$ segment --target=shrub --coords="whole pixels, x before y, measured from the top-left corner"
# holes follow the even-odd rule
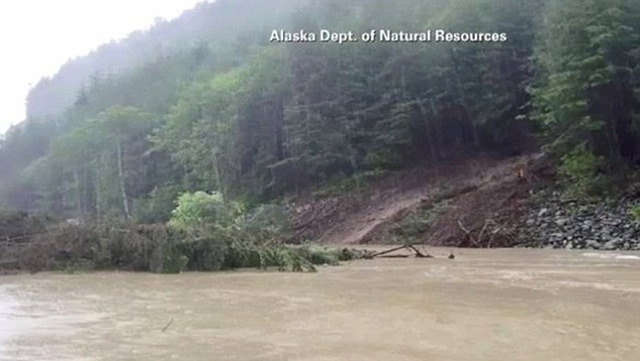
[[[635,221],[640,222],[640,205],[635,205],[630,208],[629,213],[633,218]]]
[[[209,224],[228,224],[234,217],[232,210],[226,207],[222,194],[218,192],[214,192],[210,194],[200,191],[193,193],[184,193],[178,198],[177,207],[172,213],[171,219],[169,223],[170,225],[179,229],[186,229],[203,226]]]
[[[560,173],[570,182],[569,191],[577,196],[587,196],[602,195],[606,191],[608,180],[602,171],[604,167],[604,158],[596,156],[587,149],[583,142],[561,158]]]

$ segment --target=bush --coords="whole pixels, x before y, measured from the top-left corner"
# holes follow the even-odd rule
[[[569,191],[576,196],[589,196],[602,195],[607,191],[608,180],[603,171],[604,165],[604,157],[597,157],[589,151],[584,143],[577,146],[561,159],[560,173],[569,181]]]
[[[225,225],[231,222],[236,214],[236,209],[228,208],[225,204],[222,194],[218,192],[214,192],[210,194],[200,191],[193,193],[184,193],[178,198],[177,207],[172,213],[171,219],[169,223],[170,225],[179,229],[186,229],[214,224]]]
[[[633,219],[637,222],[640,222],[640,205],[635,205],[630,208],[629,213]]]

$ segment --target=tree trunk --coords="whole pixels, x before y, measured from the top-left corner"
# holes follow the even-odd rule
[[[212,158],[211,159],[213,169],[216,183],[219,190],[223,197],[223,201],[226,205],[227,193],[226,186],[224,182],[222,171],[220,164],[218,152],[215,146],[211,145]]]
[[[130,211],[127,197],[125,177],[123,168],[124,170],[122,155],[122,149],[120,139],[117,139],[116,143],[118,170],[118,175],[123,205],[124,214],[126,219],[130,219]]]
[[[427,117],[427,113],[422,103],[420,103],[420,107],[425,121],[425,130],[426,130],[429,143],[432,164],[437,164],[437,157],[435,143],[434,143],[432,127],[431,123]],[[429,99],[430,102],[431,112],[434,120],[437,118],[437,113],[433,99]]]
[[[95,171],[95,179],[94,183],[95,195],[96,199],[95,200],[95,205],[96,219],[100,220],[101,218],[101,208],[102,204],[101,191],[101,182],[100,178],[99,165],[97,165]],[[101,157],[97,159],[101,161]]]
[[[74,171],[74,176],[76,192],[76,198],[77,216],[78,218],[82,217],[83,213],[82,206],[82,194],[80,178],[79,172],[77,168]]]

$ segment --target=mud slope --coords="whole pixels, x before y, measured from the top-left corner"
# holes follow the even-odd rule
[[[507,246],[515,240],[513,232],[521,214],[525,210],[528,191],[538,178],[533,172],[540,170],[540,154],[503,160],[481,157],[456,160],[426,169],[421,168],[400,172],[352,194],[336,197],[312,200],[294,207],[294,230],[296,238],[328,244],[392,243],[389,235],[396,227],[401,227],[404,219],[422,209],[430,209],[439,204],[445,204],[432,221],[428,231],[424,232],[421,241],[428,244],[470,247]],[[520,169],[532,169],[531,173],[525,173],[527,181],[517,176]]]

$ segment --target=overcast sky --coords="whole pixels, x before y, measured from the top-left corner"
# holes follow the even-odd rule
[[[154,23],[156,18],[172,19],[204,0],[6,0],[0,2],[0,135],[12,124],[16,124],[25,118],[25,101],[29,88],[37,83],[41,77],[53,75],[69,59],[86,54],[100,45],[114,39],[121,39],[136,29],[145,29]]]

